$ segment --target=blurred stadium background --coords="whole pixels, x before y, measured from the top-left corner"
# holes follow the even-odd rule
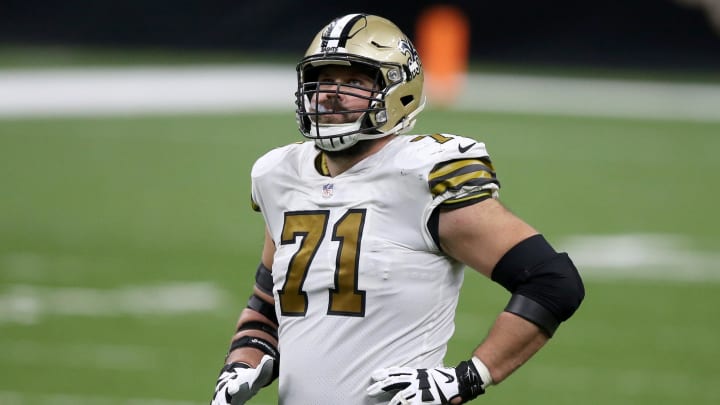
[[[417,22],[433,2],[366,2],[353,8],[313,1],[80,1],[4,0],[0,10],[0,404],[115,404],[189,405],[207,403],[238,311],[245,305],[262,242],[262,219],[249,209],[249,170],[255,158],[270,148],[300,140],[293,117],[294,64],[319,28],[335,16],[358,10],[387,16],[413,37],[418,35]],[[469,72],[454,98],[442,103],[432,98],[415,131],[450,132],[486,141],[503,183],[502,200],[574,257],[587,282],[587,300],[576,316],[563,327],[546,349],[511,378],[478,400],[501,404],[720,404],[720,308],[720,217],[716,211],[720,190],[720,2],[713,0],[562,2],[452,2],[469,20]],[[507,298],[498,287],[469,271],[447,363],[467,357]],[[252,402],[261,405],[276,404],[275,384]]]

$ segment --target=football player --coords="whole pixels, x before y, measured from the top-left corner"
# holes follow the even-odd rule
[[[317,34],[297,68],[297,122],[306,141],[274,149],[258,159],[252,169],[252,204],[265,217],[265,242],[251,297],[240,316],[211,404],[242,404],[277,377],[280,404],[326,405],[415,404],[461,404],[472,400],[503,380],[538,351],[579,306],[585,295],[582,281],[568,254],[556,252],[539,232],[506,209],[498,200],[499,182],[484,143],[454,134],[407,135],[424,106],[422,62],[409,39],[390,21],[374,15],[350,14],[333,20]],[[454,317],[465,266],[475,269],[510,292],[508,302],[477,347],[468,349],[468,359],[452,367],[443,363],[448,341],[454,332]]]

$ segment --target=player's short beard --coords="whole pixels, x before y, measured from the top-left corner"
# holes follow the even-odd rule
[[[322,104],[313,105],[310,110],[313,113],[318,112],[315,119],[312,120],[315,121],[319,124],[344,124],[353,122],[360,118],[363,113],[355,112],[348,112],[349,111],[345,106],[335,101],[331,106],[329,106]]]

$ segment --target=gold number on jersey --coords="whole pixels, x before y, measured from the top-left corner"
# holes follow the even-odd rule
[[[453,137],[444,136],[444,135],[437,133],[430,135],[421,135],[417,136],[410,141],[413,142],[417,142],[424,139],[430,138],[441,144],[442,144],[449,141],[453,139]]]
[[[287,316],[302,316],[306,313],[308,304],[307,294],[302,288],[312,261],[324,237],[328,225],[329,211],[300,211],[286,213],[282,234],[281,244],[295,244],[298,237],[300,237],[300,246],[290,261],[285,283],[279,293],[281,313]],[[358,267],[360,246],[366,213],[366,209],[351,209],[333,226],[332,240],[339,242],[334,279],[334,288],[329,289],[329,303],[327,313],[331,315],[364,316],[365,310],[365,291],[358,290]]]
[[[364,316],[365,304],[365,291],[358,290],[358,267],[360,246],[366,213],[366,209],[351,209],[335,224],[331,240],[340,242],[336,260],[335,279],[335,288],[330,290],[328,314],[352,316]]]
[[[311,263],[325,234],[328,218],[328,211],[302,211],[286,213],[282,234],[281,244],[295,244],[299,236],[300,247],[290,261],[285,283],[279,293],[281,310],[283,315],[296,316],[304,315],[308,307],[307,294],[301,289]]]

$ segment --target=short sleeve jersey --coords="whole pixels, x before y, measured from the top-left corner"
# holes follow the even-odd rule
[[[392,366],[429,367],[441,365],[454,329],[454,317],[463,276],[463,265],[442,253],[428,224],[434,211],[440,206],[448,208],[459,207],[490,197],[496,197],[499,184],[484,144],[469,138],[446,134],[397,136],[377,152],[335,177],[323,175],[318,151],[312,142],[298,143],[275,149],[258,159],[252,170],[252,199],[254,208],[262,213],[276,249],[272,271],[276,312],[279,322],[279,342],[280,358],[279,395],[281,404],[334,404],[363,405],[382,403],[388,399],[367,397],[366,392],[372,370]]]

